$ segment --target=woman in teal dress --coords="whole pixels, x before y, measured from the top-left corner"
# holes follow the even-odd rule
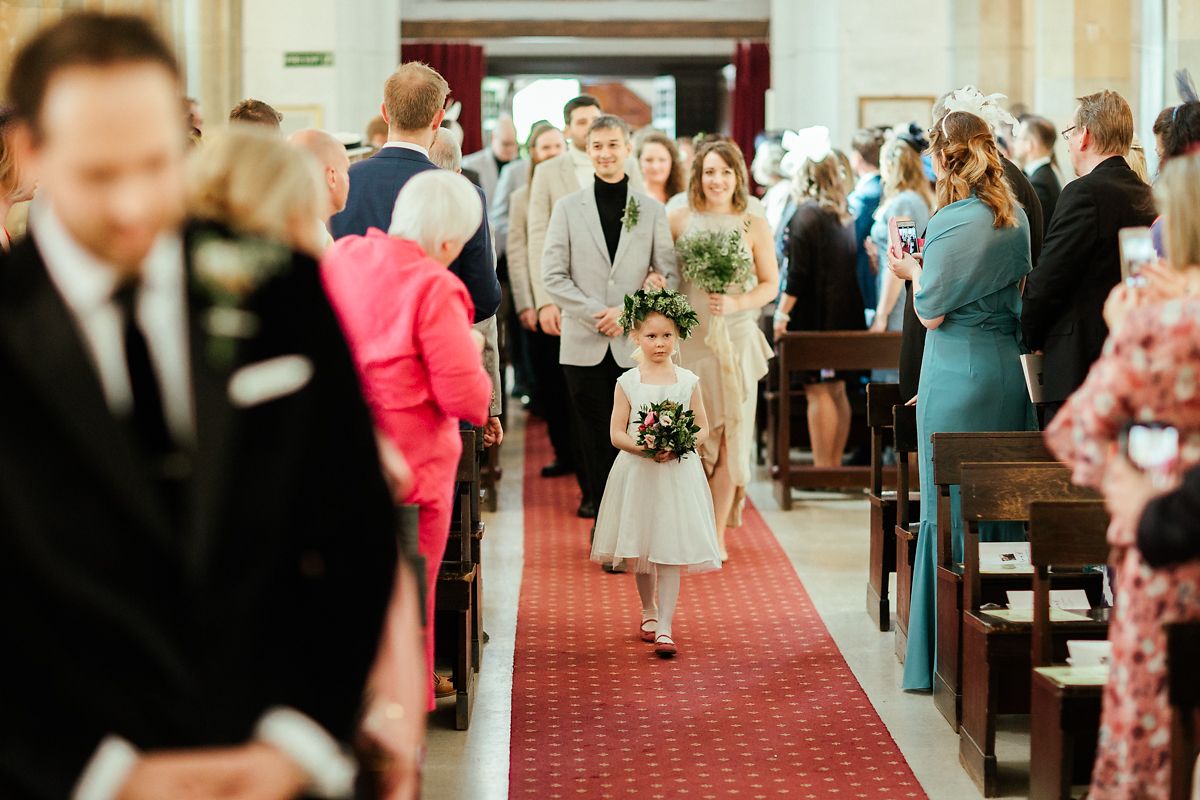
[[[984,120],[963,111],[948,114],[932,133],[930,149],[938,176],[937,193],[940,208],[927,227],[922,261],[889,251],[889,266],[901,279],[913,281],[914,307],[923,325],[928,329],[917,398],[921,493],[921,516],[902,689],[918,691],[931,690],[935,663],[937,538],[936,487],[933,483],[931,434],[938,432],[1033,430],[1034,417],[1020,366],[1020,282],[1031,270],[1029,225],[1004,178],[1003,167],[990,130]],[[1021,524],[997,524],[980,529],[984,541],[1023,540]],[[964,544],[957,486],[951,491],[954,560],[961,561]]]

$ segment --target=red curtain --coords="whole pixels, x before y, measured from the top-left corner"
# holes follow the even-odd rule
[[[742,150],[748,165],[754,156],[754,138],[765,128],[765,95],[770,86],[770,60],[768,44],[761,42],[742,42],[737,45],[734,60],[736,74],[732,102],[732,136]],[[752,190],[755,185],[751,176],[750,182]]]
[[[482,81],[486,74],[486,62],[482,46],[460,43],[401,43],[401,61],[422,61],[437,71],[449,82],[453,100],[462,103],[462,110],[458,120],[464,131],[463,153],[469,154],[482,149]]]

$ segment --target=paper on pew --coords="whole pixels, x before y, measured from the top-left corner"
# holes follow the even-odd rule
[[[1077,589],[1069,590],[1050,590],[1049,595],[1049,601],[1051,608],[1071,610],[1088,609],[1092,607],[1085,590]],[[1013,591],[1007,591],[1008,604],[1010,608],[1033,608],[1033,591]]]
[[[1030,546],[1028,542],[979,542],[979,554],[980,572],[985,573],[999,573],[1004,572],[1033,573],[1030,556]]]
[[[1035,671],[1041,673],[1063,685],[1088,686],[1104,686],[1107,682],[1109,671],[1108,667],[1103,665],[1095,665],[1091,666],[1066,666],[1038,667]]]
[[[1028,393],[1032,404],[1044,404],[1044,356],[1037,354],[1024,354],[1019,357]]]
[[[1013,622],[1022,622],[1033,623],[1033,608],[1024,608],[988,610],[987,613],[995,617]],[[1089,621],[1090,617],[1086,615],[1073,612],[1058,608],[1050,608],[1050,622],[1066,622]]]

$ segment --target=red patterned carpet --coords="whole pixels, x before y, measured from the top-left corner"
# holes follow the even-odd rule
[[[588,560],[588,523],[573,516],[577,496],[573,479],[542,480],[537,469],[551,459],[544,426],[532,418],[528,427],[525,478],[525,561],[519,609],[513,684],[510,795],[519,798],[675,798],[924,798],[923,791],[833,642],[789,562],[757,511],[748,508],[745,526],[731,537],[731,565],[720,572],[684,578],[674,634],[681,652],[674,660],[662,661],[636,637],[640,608],[632,575],[608,575]]]

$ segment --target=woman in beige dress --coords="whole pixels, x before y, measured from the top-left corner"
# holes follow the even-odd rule
[[[731,287],[723,294],[708,294],[684,279],[682,288],[701,319],[697,333],[681,343],[680,364],[699,375],[703,401],[709,417],[711,435],[700,451],[712,493],[722,560],[727,559],[725,528],[740,526],[745,489],[750,480],[758,381],[767,373],[772,350],[758,324],[760,309],[777,297],[779,280],[778,267],[770,227],[763,217],[748,212],[749,201],[747,172],[742,152],[733,142],[721,140],[704,143],[696,153],[688,193],[688,205],[669,214],[674,239],[699,230],[737,231],[744,249],[754,262],[754,275],[743,287]],[[724,326],[711,326],[713,316],[724,317]]]

